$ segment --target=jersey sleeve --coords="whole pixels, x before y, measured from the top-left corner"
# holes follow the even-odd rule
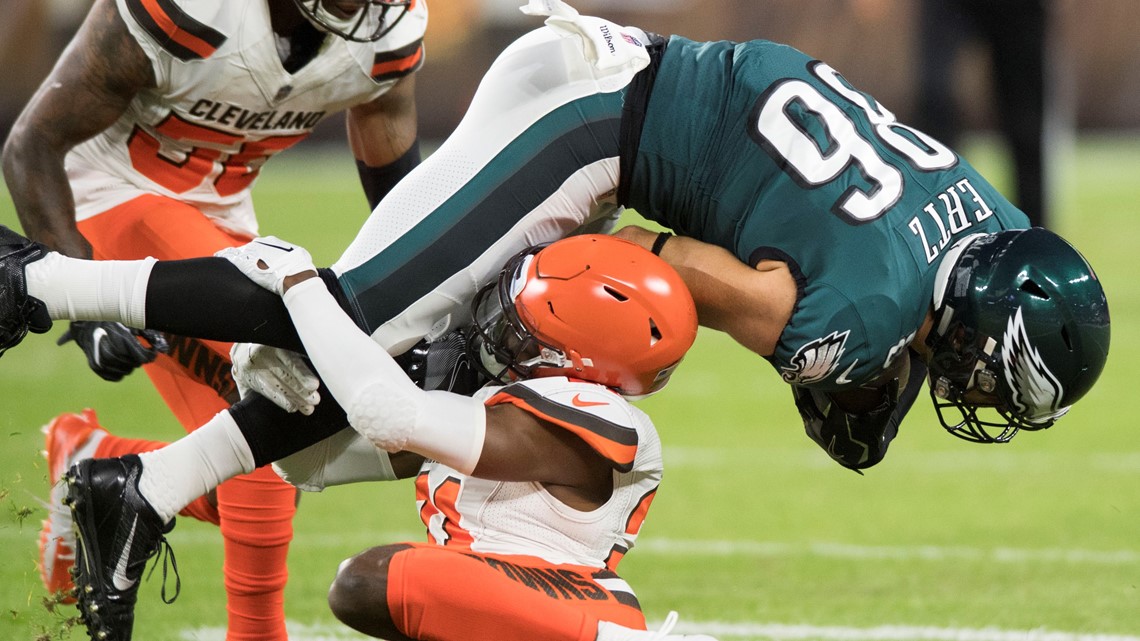
[[[509,403],[550,423],[570,431],[587,443],[592,449],[612,463],[619,472],[627,472],[632,469],[640,440],[634,408],[621,396],[600,385],[570,380],[562,377],[551,377],[513,383],[501,389],[485,401],[487,406]]]
[[[225,8],[224,0],[205,0],[193,2],[174,0],[115,0],[120,14],[130,31],[150,60],[160,87],[165,85],[170,76],[168,67],[173,61],[188,62],[209,59],[225,42],[229,36],[216,26]]]
[[[369,75],[378,84],[396,80],[413,73],[423,65],[425,52],[423,40],[427,24],[427,8],[424,0],[416,0],[391,30],[381,38],[373,43],[370,60],[364,61],[369,67]]]
[[[895,299],[880,293],[867,293],[854,302],[847,299],[832,287],[810,287],[803,300],[812,299],[809,304],[802,301],[796,325],[787,327],[771,361],[786,383],[826,391],[837,391],[871,383],[880,376],[886,367],[903,352],[914,336],[914,332],[899,321],[902,315]]]

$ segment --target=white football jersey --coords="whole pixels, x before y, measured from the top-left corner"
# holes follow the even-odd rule
[[[238,1],[228,0],[116,0],[121,17],[150,59],[158,87],[139,93],[119,120],[107,130],[73,149],[65,161],[74,193],[79,221],[146,193],[158,194],[194,205],[222,227],[252,235],[258,232],[249,191],[263,163],[271,156],[303,140],[324,117],[379,97],[400,78],[417,70],[424,59],[422,42],[427,20],[426,0],[418,0],[387,35],[373,43],[354,43],[329,34],[314,58],[294,73],[284,71],[265,0]]]
[[[552,376],[483,389],[474,397],[489,405],[509,403],[575,433],[613,464],[613,493],[606,504],[588,513],[569,507],[552,496],[539,482],[495,482],[468,476],[434,461],[425,462],[416,480],[417,505],[431,543],[470,549],[475,552],[535,556],[550,562],[614,569],[624,554],[633,546],[663,474],[660,440],[649,417],[622,397],[601,385]]]

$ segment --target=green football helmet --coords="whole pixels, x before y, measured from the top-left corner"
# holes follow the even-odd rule
[[[1020,430],[1037,430],[1049,427],[1090,390],[1104,368],[1110,344],[1109,308],[1101,283],[1084,257],[1058,235],[1039,227],[977,235],[962,240],[944,257],[935,291],[934,325],[925,342],[931,353],[929,365],[930,392],[942,426],[954,435],[975,442],[1007,442]]]

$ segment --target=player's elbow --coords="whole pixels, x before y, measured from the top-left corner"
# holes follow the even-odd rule
[[[11,191],[29,182],[31,177],[35,176],[35,167],[41,166],[54,155],[58,158],[58,164],[62,168],[64,152],[57,150],[46,136],[40,136],[20,119],[11,129],[0,152],[0,163],[5,181]]]
[[[21,143],[20,138],[14,127],[0,151],[0,162],[5,180],[9,186],[16,184],[18,167],[17,158],[21,155],[19,151]]]

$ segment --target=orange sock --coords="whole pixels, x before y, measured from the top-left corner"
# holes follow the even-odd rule
[[[166,445],[166,442],[120,437],[109,433],[97,446],[93,455],[94,458],[102,458],[117,457],[129,454],[136,454],[156,450]],[[218,509],[211,504],[208,498],[204,496],[197,499],[180,511],[179,515],[218,525],[220,524]]]
[[[644,628],[644,619],[639,610],[602,597],[595,600],[601,589],[593,588],[595,597],[587,597],[573,589],[547,591],[537,587],[536,574],[557,569],[528,569],[510,562],[491,564],[468,555],[424,545],[400,551],[391,558],[388,573],[387,591],[388,607],[395,626],[409,638],[442,641],[531,641],[538,639],[577,641],[595,641],[598,620],[610,620],[625,626]],[[578,589],[590,579],[582,578]]]
[[[276,475],[269,466],[224,482],[217,490],[222,532],[225,542],[225,587],[227,591],[228,630],[227,641],[286,641],[283,601],[287,575],[286,556],[293,532],[292,520],[296,507],[296,490]]]

